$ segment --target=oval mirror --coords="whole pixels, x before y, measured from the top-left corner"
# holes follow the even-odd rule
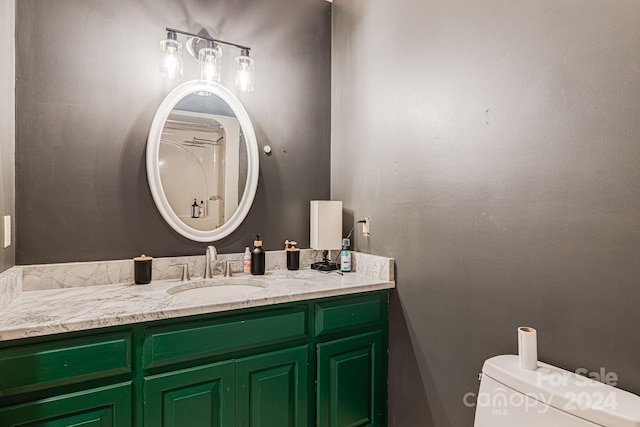
[[[200,242],[210,242],[224,238],[236,229],[246,217],[253,202],[258,182],[259,157],[256,137],[249,116],[238,98],[224,86],[199,81],[190,81],[179,86],[169,93],[160,105],[153,119],[146,147],[146,166],[149,185],[155,203],[163,218],[176,232],[189,239]]]

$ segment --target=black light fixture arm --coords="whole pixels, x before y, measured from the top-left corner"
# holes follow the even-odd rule
[[[246,46],[221,40],[192,33],[167,27],[166,26],[166,30],[170,35],[171,33],[175,34],[177,33],[192,37],[217,43],[232,46],[240,49],[244,51],[243,54],[246,54],[247,56],[251,48]]]

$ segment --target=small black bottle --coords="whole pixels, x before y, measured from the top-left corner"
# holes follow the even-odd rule
[[[194,199],[194,202],[192,206],[191,207],[191,217],[194,218],[198,218],[199,216],[199,207],[197,203],[197,199]]]
[[[251,254],[251,275],[265,275],[265,252],[262,246],[262,242],[260,239],[260,235],[256,235],[256,239],[254,242],[254,248]]]

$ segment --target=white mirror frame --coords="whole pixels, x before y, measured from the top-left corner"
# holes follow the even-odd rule
[[[147,142],[146,153],[146,168],[148,181],[153,199],[164,220],[177,232],[188,239],[199,242],[210,242],[222,239],[237,229],[244,220],[248,213],[254,200],[258,182],[259,168],[259,158],[257,141],[253,127],[248,114],[239,99],[228,89],[218,84],[210,84],[202,81],[194,80],[181,84],[169,93],[158,108],[152,122]],[[235,213],[221,226],[215,229],[206,231],[197,230],[184,223],[176,214],[171,207],[162,187],[159,164],[160,140],[166,120],[178,102],[186,96],[198,92],[209,92],[219,97],[228,104],[236,116],[240,124],[246,145],[248,164],[246,182],[242,198]]]

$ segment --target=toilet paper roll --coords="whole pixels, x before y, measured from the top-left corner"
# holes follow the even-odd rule
[[[537,334],[535,329],[530,327],[518,327],[518,341],[519,363],[521,369],[529,370],[533,371],[537,370]]]

